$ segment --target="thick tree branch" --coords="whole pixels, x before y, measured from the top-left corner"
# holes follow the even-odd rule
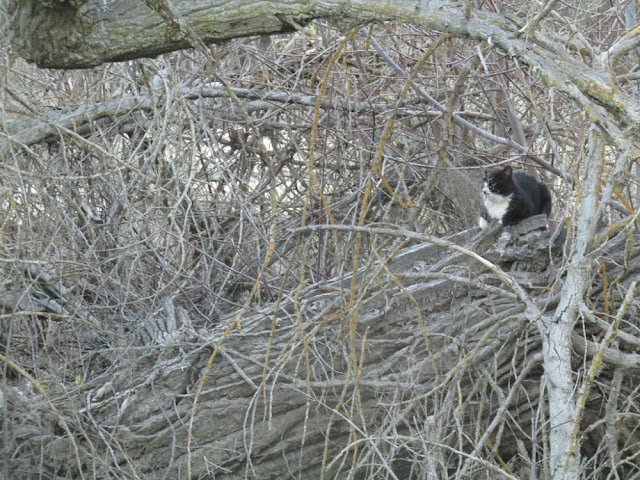
[[[625,150],[633,149],[630,139],[640,126],[640,105],[625,92],[611,87],[608,72],[587,65],[564,50],[562,46],[534,32],[530,35],[521,35],[522,24],[512,17],[476,10],[466,15],[463,5],[440,0],[417,3],[405,0],[293,1],[257,2],[253,0],[236,0],[221,2],[195,0],[174,2],[175,11],[189,28],[189,32],[207,44],[237,37],[281,33],[291,30],[291,22],[282,19],[288,17],[301,24],[315,18],[351,18],[363,21],[379,21],[394,20],[421,24],[427,28],[484,41],[496,46],[516,59],[533,67],[548,84],[573,98],[619,147]],[[43,67],[66,68],[85,68],[108,62],[151,56],[193,46],[193,39],[169,25],[160,15],[141,2],[114,1],[104,6],[96,0],[89,1],[76,11],[63,8],[51,9],[34,0],[12,0],[9,4],[9,13],[14,16],[10,32],[14,46],[24,58]],[[603,107],[614,117],[615,123],[598,108]]]
[[[62,129],[72,130],[79,133],[90,129],[92,125],[105,119],[112,121],[129,115],[133,112],[147,112],[152,111],[165,101],[163,90],[155,100],[152,96],[143,94],[127,95],[98,103],[84,105],[71,111],[50,110],[46,112],[31,111],[29,117],[8,123],[6,132],[0,131],[0,152],[4,152],[11,143],[28,146],[57,137]],[[174,89],[172,97],[188,100],[215,98],[229,98],[229,89],[237,98],[249,101],[245,108],[248,113],[260,110],[296,105],[302,108],[314,108],[319,98],[312,94],[295,94],[257,89],[239,88],[226,88],[213,84],[202,88],[183,87]],[[374,112],[381,114],[391,108],[389,104],[365,102],[344,102],[334,101],[323,98],[320,102],[320,108],[327,110],[339,110],[359,112]],[[421,116],[419,115],[437,116],[441,113],[436,110],[428,111],[413,109],[401,110],[398,115]],[[480,112],[455,112],[458,117],[483,117]],[[224,110],[227,115],[234,113]],[[466,119],[467,124],[474,125]]]

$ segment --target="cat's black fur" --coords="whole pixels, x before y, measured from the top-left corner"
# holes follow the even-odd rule
[[[483,200],[486,216],[490,219],[495,219],[505,226],[514,225],[531,216],[541,214],[550,215],[552,203],[550,192],[546,186],[529,175],[519,171],[513,172],[511,166],[507,166],[503,169],[491,171],[485,177],[483,185]]]

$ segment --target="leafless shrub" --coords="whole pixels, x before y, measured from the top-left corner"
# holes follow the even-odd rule
[[[355,307],[379,287],[348,285],[354,271],[373,271],[419,238],[393,238],[379,230],[363,235],[359,227],[399,228],[443,238],[474,226],[479,212],[479,184],[484,168],[509,162],[541,176],[554,192],[554,218],[560,223],[573,214],[587,159],[592,120],[537,73],[494,46],[402,24],[355,25],[337,21],[318,21],[291,35],[234,40],[204,52],[188,51],[80,71],[41,71],[10,55],[2,44],[0,137],[0,294],[5,428],[9,422],[8,405],[21,405],[30,378],[46,392],[45,410],[61,421],[57,428],[73,431],[57,448],[60,465],[31,465],[29,471],[72,476],[83,470],[82,459],[91,454],[99,476],[144,477],[145,468],[128,457],[126,433],[99,425],[82,398],[98,398],[144,371],[139,365],[183,357],[182,366],[197,364],[179,395],[201,394],[202,339],[246,321],[256,336],[266,335],[259,315],[278,317],[273,306],[289,301],[289,318],[299,318],[300,337],[267,338],[274,352],[219,353],[230,358],[257,358],[249,383],[266,393],[279,382],[304,395],[307,409],[328,411],[327,437],[316,445],[327,476],[355,470],[376,478],[515,478],[525,472],[533,478],[551,478],[541,459],[547,459],[545,390],[539,332],[524,319],[512,292],[498,292],[486,277],[466,279],[484,285],[487,301],[464,289],[471,303],[450,314],[444,306],[435,311],[410,344],[380,347],[391,359],[407,358],[390,366],[368,350],[366,335],[349,323]],[[637,391],[619,366],[608,364],[588,403],[606,409],[584,435],[587,478],[603,478],[615,470],[637,476],[634,425],[616,439],[612,426],[616,421],[634,423]],[[587,354],[622,306],[636,268],[632,234],[626,232],[613,265],[603,257],[600,272],[593,272],[590,310],[583,312],[584,362],[575,368],[579,375],[588,375]],[[563,6],[541,23],[540,30],[577,58],[621,35],[622,4],[593,13],[588,6]],[[611,208],[604,214],[598,248],[607,249],[632,221],[620,211],[637,208],[637,175],[629,165]],[[296,312],[293,305],[312,288],[328,286],[337,294],[323,315]],[[3,446],[7,460],[31,441],[22,431],[4,428]],[[559,304],[554,292],[566,265],[557,255],[557,276],[536,287],[552,292],[541,300],[545,313]],[[636,300],[620,323],[631,352],[637,349]],[[618,151],[603,141],[595,155],[607,183]],[[620,88],[635,92],[633,54],[618,61]],[[347,392],[336,377],[358,378],[359,372],[371,383]],[[364,358],[380,360],[380,381],[365,376]],[[458,341],[450,357],[430,350],[434,334],[443,348]],[[327,447],[334,431],[348,432],[348,443]],[[339,327],[313,330],[334,318],[344,319]],[[248,415],[263,415],[257,393]],[[425,394],[425,372],[433,367],[434,382]],[[385,327],[411,337],[406,323]],[[450,263],[434,274],[451,281]],[[477,323],[500,335],[497,343]],[[243,420],[247,432],[261,420]],[[346,227],[341,231],[311,227],[327,225]],[[366,399],[377,405],[373,412],[362,407]],[[394,271],[389,284],[406,281]],[[375,431],[365,417],[370,414],[378,421]],[[529,6],[503,5],[517,12]],[[5,474],[17,471],[5,462]],[[402,364],[407,371],[388,373]]]

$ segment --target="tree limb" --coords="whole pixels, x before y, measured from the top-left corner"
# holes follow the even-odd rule
[[[540,74],[548,84],[573,98],[622,150],[632,150],[632,133],[640,128],[640,105],[624,91],[611,86],[609,73],[592,67],[573,57],[559,44],[545,38],[538,32],[522,35],[520,22],[512,17],[474,9],[471,15],[466,15],[462,5],[441,0],[432,0],[418,4],[408,0],[288,1],[259,2],[254,0],[234,0],[223,2],[195,0],[176,2],[174,11],[196,37],[206,44],[249,35],[266,35],[290,31],[292,23],[281,20],[284,15],[301,24],[315,18],[352,18],[361,21],[382,21],[393,20],[420,24],[431,29],[486,42],[506,52],[516,60],[530,66]],[[143,3],[118,0],[103,5],[96,0],[87,1],[73,16],[68,9],[49,9],[34,0],[11,0],[8,6],[9,14],[14,16],[10,33],[15,48],[25,58],[43,67],[64,68],[86,68],[109,62],[150,56],[194,46],[192,39],[169,28],[161,16]],[[603,113],[601,107],[614,117],[615,123]],[[617,125],[627,128],[624,133]]]

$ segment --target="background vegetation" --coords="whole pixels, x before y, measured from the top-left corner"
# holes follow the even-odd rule
[[[489,42],[437,32],[417,24],[326,19],[299,26],[290,34],[235,39],[211,46],[81,70],[46,70],[24,62],[0,34],[0,328],[3,477],[8,478],[149,478],[161,471],[168,475],[264,478],[248,434],[260,426],[257,403],[230,411],[245,433],[230,456],[243,467],[227,467],[194,454],[215,428],[193,435],[200,395],[217,385],[206,381],[223,357],[224,339],[263,317],[273,338],[280,303],[295,305],[288,312],[296,348],[265,339],[263,357],[250,381],[259,390],[280,382],[276,372],[286,362],[306,396],[301,407],[306,416],[325,405],[333,415],[317,428],[327,434],[315,451],[318,475],[390,478],[562,478],[549,459],[545,381],[540,334],[534,323],[517,329],[518,356],[497,346],[491,355],[451,378],[442,364],[431,391],[422,391],[420,373],[395,385],[369,384],[371,395],[359,397],[359,372],[366,371],[365,352],[377,348],[357,326],[359,308],[369,300],[378,262],[387,262],[417,239],[397,238],[381,230],[405,230],[444,238],[475,227],[479,210],[480,181],[486,168],[509,164],[541,177],[554,193],[553,225],[569,226],[564,251],[530,293],[542,311],[552,316],[580,237],[588,263],[573,325],[585,345],[570,365],[579,430],[571,445],[580,445],[582,478],[639,478],[635,357],[640,342],[634,296],[638,183],[635,147],[635,125],[623,124],[602,96],[582,105],[546,75]],[[628,2],[559,4],[542,18],[533,2],[477,2],[473,9],[504,14],[522,28],[539,19],[538,35],[568,58],[596,69],[608,48],[636,38]],[[145,441],[142,412],[129,424],[121,422],[126,402],[147,405],[154,397],[133,394],[153,368],[167,372],[182,361],[191,364],[174,395],[189,401],[188,416],[161,407],[168,424],[182,432],[150,458],[126,445]],[[611,76],[610,88],[636,101],[638,51],[625,47],[605,69]],[[296,438],[298,465],[273,469],[273,478],[305,478],[305,433],[276,427],[270,443],[275,451],[289,434]],[[479,322],[498,317],[523,323],[523,312],[505,309],[523,303],[499,292],[495,298],[498,304],[479,306]],[[429,349],[434,329],[414,315],[403,323],[421,331],[411,349]],[[336,300],[320,314],[302,308],[309,292],[332,292]],[[491,322],[467,345],[461,344],[451,369],[486,344]],[[336,404],[309,392],[312,384],[338,378]],[[630,357],[599,367],[612,345]],[[315,338],[345,363],[323,363]],[[373,431],[367,401],[383,411]],[[537,397],[508,404],[513,410],[499,410],[500,403],[521,395]],[[613,139],[600,117],[618,126],[621,135]],[[151,439],[166,433],[166,424],[146,432]],[[413,398],[416,403],[408,416],[398,405]],[[343,431],[346,439],[330,445],[331,434]],[[442,334],[454,345],[456,325]],[[588,423],[582,413],[585,403],[594,407]],[[462,288],[453,297],[480,298]],[[5,32],[13,20],[6,14],[1,20]],[[452,322],[471,318],[461,309]],[[594,221],[580,229],[580,214]],[[511,429],[515,443],[500,442]],[[244,366],[229,373],[243,380]],[[500,285],[472,275],[477,284]],[[451,265],[439,273],[450,282]],[[516,260],[501,268],[517,272]],[[611,325],[626,335],[615,340]],[[379,227],[366,234],[354,227]],[[393,275],[389,286],[406,282]],[[583,198],[595,197],[591,211]],[[410,356],[403,346],[395,355]]]

